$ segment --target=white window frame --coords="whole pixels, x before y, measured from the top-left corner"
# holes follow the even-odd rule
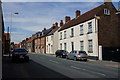
[[[64,43],[64,50],[67,50],[67,43]]]
[[[64,31],[64,39],[66,39],[66,31]]]
[[[62,43],[60,43],[60,48],[62,51]]]
[[[75,46],[73,41],[72,43],[71,41],[72,52],[74,50],[74,46]]]
[[[62,40],[62,32],[60,32],[60,40]]]
[[[83,25],[80,25],[80,35],[83,35],[84,34]]]
[[[88,40],[88,52],[93,52],[93,40]]]
[[[92,33],[92,21],[90,22],[88,22],[88,33]]]
[[[69,37],[74,37],[74,28],[71,28],[71,36]]]
[[[83,51],[84,51],[84,41],[80,41],[80,50]]]
[[[106,8],[104,10],[104,14],[106,15],[110,15],[110,10]]]

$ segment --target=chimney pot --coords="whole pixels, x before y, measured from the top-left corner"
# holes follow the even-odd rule
[[[60,23],[60,27],[63,26],[63,20],[61,20]]]
[[[58,23],[56,21],[55,25],[57,29],[58,26]]]
[[[46,28],[43,29],[46,30]]]
[[[80,16],[80,11],[78,10],[76,10],[76,18]]]
[[[70,16],[66,16],[65,19],[65,21],[66,23],[71,20]]]

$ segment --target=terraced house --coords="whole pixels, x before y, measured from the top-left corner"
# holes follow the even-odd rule
[[[71,20],[72,19],[68,16],[65,17],[65,24],[59,27],[62,27],[59,30],[59,49],[64,49],[70,52],[70,51],[75,50],[82,50],[86,51],[89,56],[95,58],[96,58],[100,57],[108,53],[104,53],[108,48],[112,50],[114,48],[116,50],[120,47],[119,38],[118,36],[120,28],[119,27],[120,23],[118,22],[118,18],[117,11],[112,2],[104,2],[104,3],[97,7],[83,14],[79,14],[81,13],[78,9],[76,12],[76,16],[75,18]],[[102,55],[101,53],[102,51]]]
[[[54,54],[55,52],[58,48],[58,32],[59,26],[58,28],[58,23],[56,22],[57,23],[53,24],[51,32],[48,33],[46,37],[46,54]]]

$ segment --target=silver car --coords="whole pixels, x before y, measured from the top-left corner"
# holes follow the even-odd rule
[[[85,51],[73,50],[75,51],[71,51],[67,56],[67,60],[68,59],[81,60],[87,61],[87,59],[88,57],[86,52]]]

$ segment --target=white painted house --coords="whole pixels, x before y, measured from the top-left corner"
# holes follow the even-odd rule
[[[58,48],[58,32],[59,26],[58,28],[58,24],[57,21],[54,25],[53,23],[52,30],[51,32],[47,34],[46,39],[46,54],[55,54],[55,52]]]
[[[101,54],[102,50],[101,46],[104,47],[111,47],[110,42],[109,34],[113,35],[116,36],[116,35],[110,32],[115,32],[112,30],[109,32],[106,32],[105,29],[107,30],[109,26],[109,28],[113,28],[117,30],[117,25],[118,24],[114,25],[115,27],[110,26],[115,23],[110,21],[110,22],[107,23],[105,20],[109,20],[108,21],[114,16],[114,17],[116,16],[115,12],[116,10],[111,2],[107,3],[106,1],[105,3],[85,13],[81,15],[79,10],[76,11],[76,18],[75,18],[71,20],[69,16],[66,16],[65,19],[65,24],[63,24],[59,30],[59,49],[66,50],[69,52],[71,52],[73,50],[82,50],[87,52],[88,56],[97,57],[99,57],[99,59],[103,56]],[[119,46],[116,44],[114,44],[114,46]],[[104,34],[104,33],[108,33],[108,34]],[[109,40],[106,40],[107,38]],[[105,37],[106,39],[104,39]],[[118,42],[117,40],[116,42]],[[116,19],[117,21],[117,18]],[[107,43],[109,44],[106,44]]]

